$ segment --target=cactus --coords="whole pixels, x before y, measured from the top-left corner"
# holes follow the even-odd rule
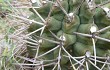
[[[34,57],[39,60],[43,60],[43,65],[50,63],[48,61],[49,59],[51,64],[52,63],[54,64],[44,67],[44,69],[52,70],[56,69],[61,70],[78,70],[82,69],[87,70],[100,70],[107,69],[109,70],[109,59],[106,57],[109,57],[110,43],[109,37],[110,35],[110,30],[109,32],[110,26],[109,28],[110,22],[110,16],[109,18],[110,13],[109,4],[105,5],[106,4],[102,4],[107,2],[107,0],[102,1],[102,0],[59,0],[55,0],[47,1],[49,0],[45,0],[41,1],[41,6],[38,8],[30,8],[30,10],[32,13],[32,14],[29,18],[38,22],[42,23],[41,25],[33,22],[30,25],[28,29],[28,32],[31,33],[29,37],[36,41],[36,42],[34,42],[30,40],[27,39],[27,41],[31,42],[31,44],[27,43],[27,49],[29,53],[29,57],[34,58]],[[33,6],[36,7],[38,6],[37,2],[32,3]],[[37,41],[37,44],[39,45],[32,45],[33,43],[36,44]],[[106,62],[105,65],[104,67],[104,62]],[[33,32],[37,30],[39,31],[35,32]],[[108,67],[106,66],[108,63]],[[41,30],[38,29],[42,28],[41,29]],[[34,46],[36,47],[31,47]]]

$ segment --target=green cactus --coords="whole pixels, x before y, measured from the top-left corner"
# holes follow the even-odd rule
[[[105,2],[106,2],[106,0],[102,1],[103,0],[86,0],[82,1],[78,0],[54,0],[50,1],[46,1],[46,3],[41,5],[41,7],[34,10],[31,7],[30,11],[34,13],[30,16],[30,19],[36,20],[36,21],[44,23],[44,27],[45,26],[42,34],[41,35],[41,31],[39,31],[30,35],[31,37],[34,35],[39,43],[39,56],[43,54],[46,54],[40,58],[38,59],[49,60],[56,59],[56,61],[55,61],[57,65],[56,69],[60,70],[60,69],[59,65],[61,66],[62,70],[75,70],[75,68],[79,67],[78,70],[82,69],[86,70],[89,68],[90,70],[94,69],[97,70],[101,68],[102,66],[102,64],[97,62],[98,59],[97,56],[101,57],[99,58],[107,57],[109,53],[108,51],[110,50],[110,42],[109,38],[110,34],[109,30],[110,28],[108,28],[101,32],[98,32],[98,29],[99,30],[106,27],[110,25],[110,21],[109,12],[107,13],[105,9],[102,7],[109,7],[110,5],[106,5],[99,7],[99,5]],[[34,50],[30,50],[34,48],[30,46],[32,45],[31,44],[27,44],[27,49],[29,52],[29,57],[35,57],[37,50],[35,47]],[[36,23],[31,23],[31,24],[29,27],[28,32],[32,32],[42,27],[43,27],[43,25],[35,24]],[[77,60],[77,57],[81,57],[82,55],[85,60],[83,64],[83,61],[82,61]],[[52,70],[54,67],[53,65],[52,66],[48,66],[44,69]],[[36,11],[38,12],[41,17],[45,20],[45,22],[41,20],[37,14],[36,15]],[[89,36],[78,34],[74,32],[76,32],[84,34],[88,34]],[[35,3],[31,4],[35,7],[37,6],[37,3]],[[78,62],[79,61],[79,64],[75,66],[74,67],[74,63]],[[106,61],[106,59],[103,59],[102,62]],[[91,52],[88,55],[87,51]],[[81,62],[83,65],[82,67],[80,64]],[[99,63],[95,65],[96,64],[94,62]],[[94,27],[92,30],[92,26]],[[61,63],[58,64],[58,61],[59,62]],[[88,62],[88,66],[87,68],[87,64]],[[28,41],[32,42],[29,40],[28,40]],[[49,41],[50,39],[51,41],[51,42]],[[107,68],[106,65],[105,68]],[[94,5],[95,3],[95,7]],[[95,46],[94,44],[95,42]],[[59,59],[60,57],[60,61]],[[71,61],[72,59],[72,63]],[[91,59],[91,63],[90,61]]]

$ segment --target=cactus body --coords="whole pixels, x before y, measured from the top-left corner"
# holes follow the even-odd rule
[[[61,51],[62,55],[61,53],[61,64],[63,64],[63,65],[67,63],[69,60],[68,58],[63,56],[64,55],[66,55],[66,53]],[[58,58],[59,54],[58,56],[59,53],[59,50],[58,49],[54,51],[54,58]]]
[[[73,32],[76,32],[78,27],[80,23],[79,17],[76,15],[74,16],[73,17],[73,18],[71,22],[63,23],[63,28],[62,28],[65,33],[69,34],[73,34]]]
[[[64,39],[64,46],[67,47],[75,43],[76,41],[76,36],[64,33],[62,35],[62,31],[59,31],[57,35],[58,37],[62,37],[60,36],[64,37],[65,41]]]
[[[43,24],[47,27],[45,27],[43,32],[42,35],[40,35],[41,31],[39,31],[33,35],[38,36],[36,37],[39,42],[40,40],[39,46],[40,48],[39,55],[48,51],[49,51],[57,46],[59,46],[59,47],[48,54],[40,58],[46,60],[57,59],[59,55],[61,58],[60,63],[62,69],[64,65],[64,70],[74,70],[70,67],[69,69],[70,63],[71,65],[69,58],[72,59],[75,57],[85,56],[84,59],[85,57],[84,67],[80,67],[79,69],[83,69],[86,70],[86,60],[88,63],[89,58],[94,58],[89,56],[93,55],[95,60],[95,53],[96,55],[96,56],[105,57],[106,57],[106,54],[109,54],[108,50],[110,50],[110,43],[100,39],[97,39],[96,36],[97,36],[108,39],[109,41],[110,32],[110,28],[109,28],[102,32],[98,33],[97,31],[110,25],[110,19],[107,12],[103,8],[98,6],[98,5],[107,0],[102,1],[102,2],[99,0],[95,0],[94,3],[97,7],[95,9],[95,6],[91,8],[91,5],[89,5],[92,0],[85,0],[82,2],[79,0],[58,0],[60,3],[60,5],[57,1],[57,0],[52,0],[50,3],[50,1],[43,5],[39,8],[35,9],[44,19],[46,22]],[[32,32],[43,26],[44,25],[40,25],[33,23],[29,26],[28,32]],[[39,22],[41,22],[43,23],[40,18],[37,15],[36,16],[34,11],[31,7],[30,11],[34,13],[30,17],[30,19],[33,19]],[[30,56],[33,55],[35,56],[37,50],[33,50],[30,48],[29,47],[31,46],[27,46]],[[92,37],[89,37],[81,35],[76,34],[78,35],[73,34],[74,32],[78,32],[80,33],[92,35]],[[90,70],[97,70],[96,68],[89,63],[88,66]],[[95,31],[91,32],[91,28],[92,26],[96,27]],[[59,42],[58,43],[54,43],[47,41],[49,40]],[[102,63],[98,63],[97,66],[101,67]],[[47,66],[47,69],[50,70],[53,68],[48,68],[52,66]],[[91,54],[89,55],[85,54],[87,53],[88,50]],[[59,48],[61,48],[61,50],[60,55],[59,52]],[[109,5],[105,5],[105,7],[109,7]],[[76,67],[81,64],[78,63],[78,65],[76,65]],[[53,36],[51,32],[53,32],[54,35]],[[34,6],[38,4],[33,4]],[[31,54],[32,50],[34,52]],[[92,41],[93,38],[95,41],[94,43],[93,39]],[[94,46],[96,49],[95,51]],[[44,40],[46,39],[49,39],[47,40]],[[92,61],[93,63],[95,62],[93,61]],[[43,38],[45,38],[45,39],[42,39]],[[71,57],[69,56],[72,55]],[[50,12],[50,16],[49,14]],[[95,42],[95,45],[94,44]],[[96,51],[96,54],[95,52]]]
[[[90,29],[93,24],[89,23],[90,24],[81,24],[79,27],[78,32],[87,34],[91,34]],[[79,35],[78,37],[78,41],[82,42],[83,43],[91,44],[92,43],[92,39],[90,37],[86,37],[82,36]],[[94,25],[97,29],[98,31],[98,27],[95,25]]]
[[[103,41],[99,40],[98,40],[96,44],[96,45],[100,45],[99,48],[110,49],[110,43],[108,42]],[[110,32],[108,31],[105,33],[100,35],[100,37],[108,39],[110,39]]]
[[[93,46],[92,45],[88,45],[78,42],[76,43],[75,43],[73,47],[75,48],[73,48],[75,55],[80,56],[86,55],[84,54],[88,51],[90,51],[93,55]]]

